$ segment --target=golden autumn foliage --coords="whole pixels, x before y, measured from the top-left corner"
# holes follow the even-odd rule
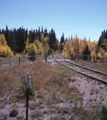
[[[29,49],[28,54],[30,56],[38,54],[37,53],[37,48],[34,43],[33,43],[29,45]]]
[[[25,43],[25,50],[28,54],[29,42],[29,37],[27,37],[27,39]]]
[[[0,56],[2,57],[13,56],[13,53],[10,48],[7,44],[7,43],[3,34],[0,34]]]
[[[91,56],[96,56],[96,52],[98,44],[98,42],[92,41],[94,42],[89,42],[88,40],[88,45],[91,52]]]
[[[23,56],[27,56],[28,55],[29,43],[29,37],[27,37],[27,39],[25,43],[25,48],[22,53]]]
[[[27,39],[25,43],[25,48],[23,52],[21,53],[24,55],[29,55],[29,51],[32,51],[32,49],[31,47],[32,45],[34,49],[36,46],[36,50],[33,50],[36,51],[36,54],[41,55],[45,54],[45,51],[47,53],[49,49],[49,46],[47,42],[49,38],[48,37],[47,35],[45,38],[43,33],[41,36],[42,43],[41,41],[40,43],[40,41],[35,39],[35,41],[34,42],[30,44],[29,41],[29,37],[27,37]],[[34,46],[35,46],[35,47],[34,48]]]
[[[45,38],[43,33],[41,36],[42,43],[43,42],[45,44],[46,44],[49,38],[48,37],[47,35]]]
[[[87,44],[88,45],[90,52],[91,50],[91,55],[94,56],[96,55],[96,51],[97,45],[99,43],[95,42],[91,42],[87,41],[88,40],[84,37],[82,40],[78,40],[80,39],[76,36],[74,39],[69,40],[65,42],[64,48],[62,52],[62,56],[66,58],[70,57],[71,54],[82,54]]]
[[[43,48],[42,43],[38,40],[35,39],[34,43],[37,48],[37,54],[39,55],[43,55]]]
[[[6,46],[7,44],[6,39],[5,41],[5,36],[2,34],[0,34],[0,46]]]
[[[99,50],[98,56],[100,57],[106,55],[106,54],[105,50],[100,47]]]

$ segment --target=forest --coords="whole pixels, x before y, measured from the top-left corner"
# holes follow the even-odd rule
[[[62,55],[67,58],[68,57],[73,53],[74,54],[82,54],[96,56],[107,56],[107,30],[102,31],[97,42],[95,41],[90,41],[90,39],[88,40],[84,37],[83,39],[79,39],[78,35],[74,38],[71,37],[70,39],[65,38],[64,33],[62,35],[59,42],[56,36],[55,30],[53,30],[53,27],[48,33],[47,29],[43,29],[43,27],[36,29],[29,30],[22,27],[18,28],[20,29],[12,28],[14,29],[9,29],[7,25],[6,28],[7,29],[0,29],[0,57],[5,57],[12,56],[10,57],[17,55],[15,54],[19,54],[24,56],[33,55],[31,54],[37,55],[35,54],[39,55],[48,54],[48,55],[53,53],[62,52]]]

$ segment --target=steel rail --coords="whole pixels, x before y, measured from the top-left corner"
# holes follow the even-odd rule
[[[74,69],[73,68],[69,66],[69,67],[59,62],[55,59],[51,57],[55,62],[59,64],[72,70],[78,73],[90,78],[101,82],[105,84],[107,84],[107,81],[106,81],[102,79],[98,79],[100,78],[94,77],[92,76],[79,71]]]
[[[71,62],[70,62],[65,59],[65,62],[67,62],[74,65],[85,69],[88,70],[101,74],[106,75],[107,77],[107,73],[93,69],[85,67],[81,65]],[[58,57],[57,55],[57,57],[61,59],[61,57]]]

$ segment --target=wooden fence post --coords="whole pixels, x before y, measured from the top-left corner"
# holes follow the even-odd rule
[[[30,77],[28,73],[27,75],[27,88],[26,92],[27,96],[26,97],[26,120],[28,120],[28,105],[29,93],[29,87]]]
[[[2,61],[0,57],[0,66],[2,69]]]
[[[47,54],[45,54],[45,62],[47,62]]]
[[[71,53],[70,56],[70,61],[72,58],[71,57]]]
[[[72,54],[72,61],[73,59],[73,52]]]
[[[103,55],[102,57],[102,63],[103,61]]]
[[[9,65],[11,66],[10,56],[9,59]]]
[[[83,56],[83,61],[84,59],[84,54]]]
[[[20,56],[19,58],[19,66],[20,64]]]

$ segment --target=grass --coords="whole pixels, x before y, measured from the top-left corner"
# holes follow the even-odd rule
[[[44,115],[43,114],[42,112],[37,110],[37,111],[32,112],[32,117],[34,118],[38,118]]]
[[[29,57],[24,57],[21,55],[17,56],[11,57],[3,57],[1,60],[0,66],[2,63],[2,67],[7,66],[14,66],[19,65],[19,56],[20,58],[20,65],[22,65],[31,64],[31,60],[30,62]],[[35,61],[45,59],[44,56],[37,55]]]
[[[107,73],[107,61],[105,62],[97,62],[95,63],[91,61],[78,60],[78,61],[75,60],[76,63],[80,65],[94,69]]]
[[[21,102],[25,103],[26,98],[25,95],[25,90],[23,91],[17,83],[23,83],[24,85],[22,88],[26,89],[26,82],[27,73],[29,73],[31,77],[32,83],[35,87],[33,91],[34,95],[33,102],[29,103],[29,110],[31,110],[32,115],[31,115],[33,118],[42,119],[44,115],[48,116],[52,115],[51,119],[56,119],[56,117],[55,116],[59,114],[60,115],[58,119],[66,119],[89,120],[87,119],[92,118],[94,120],[96,115],[95,111],[89,109],[85,109],[88,108],[83,106],[83,96],[78,89],[74,84],[77,80],[73,77],[74,75],[75,77],[76,73],[68,69],[57,64],[53,67],[52,67],[51,63],[46,63],[38,61],[37,60],[34,64],[23,66],[16,66],[4,68],[0,70],[0,95],[2,96],[8,93],[8,96],[11,95],[9,99],[11,100],[9,102],[6,98],[6,104],[10,102],[10,104],[13,103]],[[0,100],[0,109],[4,108],[4,101]],[[91,103],[92,102],[97,100],[90,98]],[[89,93],[92,95],[93,90]],[[91,113],[93,115],[90,117]],[[32,99],[29,100],[32,101]]]

